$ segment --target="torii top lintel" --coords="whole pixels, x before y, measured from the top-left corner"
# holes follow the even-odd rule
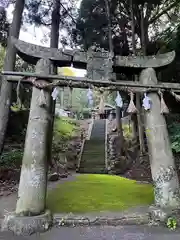
[[[35,65],[37,61],[42,58],[46,58],[56,62],[57,66],[67,66],[72,63],[78,66],[86,66],[88,58],[88,52],[80,51],[79,49],[73,50],[67,50],[52,48],[44,47],[28,43],[17,39],[13,37],[11,39],[12,43],[16,47],[18,54],[21,58],[27,62]],[[151,56],[116,56],[113,61],[113,66],[117,67],[121,67],[140,68],[140,69],[147,68],[158,68],[163,67],[172,63],[175,57],[175,51],[173,51],[168,53]],[[109,54],[108,52],[94,52],[90,54],[95,58],[100,58],[98,59],[108,58]]]

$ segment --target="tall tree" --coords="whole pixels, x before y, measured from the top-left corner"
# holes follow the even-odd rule
[[[34,24],[37,26],[45,26],[49,27],[52,26],[52,15],[55,14],[54,9],[54,0],[49,0],[45,1],[39,0],[29,0],[26,5],[27,11],[28,9],[26,16],[25,14],[24,22],[32,24]],[[76,0],[67,1],[59,0],[60,9],[58,15],[59,26],[61,31],[60,41],[63,46],[70,45],[72,44],[71,37],[70,38],[71,34],[70,35],[71,30],[75,23],[76,11]],[[46,38],[48,37],[50,36],[46,36]],[[55,22],[54,25],[55,27]]]
[[[91,46],[95,46],[103,48],[106,50],[109,50],[109,32],[108,30],[109,22],[111,22],[111,28],[113,41],[114,51],[120,54],[124,55],[128,55],[127,34],[126,35],[127,22],[125,18],[120,20],[121,24],[120,28],[117,22],[114,17],[116,9],[115,6],[114,1],[108,1],[109,5],[109,17],[106,10],[107,6],[107,2],[104,0],[83,0],[80,7],[79,14],[77,20],[76,28],[73,35],[74,40],[77,44],[82,46],[86,50]],[[125,32],[120,30],[125,29]]]
[[[11,40],[11,36],[16,37],[14,38],[19,38],[19,34],[21,25],[22,15],[25,3],[25,0],[17,0],[15,6],[13,17],[13,20],[10,28],[9,37],[7,45],[6,54],[4,61],[4,71],[13,71],[15,66],[16,56],[16,50],[14,46],[12,45]],[[5,136],[6,131],[7,127],[9,113],[11,101],[12,84],[3,79],[1,87],[0,98],[0,113],[1,111],[0,118],[0,152],[1,154],[3,148]]]
[[[50,47],[53,48],[57,48],[58,50],[59,39],[59,35],[60,17],[60,0],[53,0],[53,8],[52,13],[51,22]],[[55,106],[56,102],[51,98],[51,104],[50,111],[51,119],[49,129],[49,139],[47,148],[48,152],[48,158],[50,162],[51,163],[52,163],[51,160],[52,159],[51,154],[52,144],[54,120],[55,110]],[[51,74],[57,74],[57,67],[55,66],[53,62],[52,61],[51,68]]]
[[[160,27],[162,23],[162,20],[167,23],[167,26],[174,18],[179,16],[180,0],[174,0],[134,0],[133,2],[135,31],[136,39],[139,38],[142,44],[142,40],[148,47],[150,36],[149,38],[149,33],[150,29],[156,30],[160,31]],[[108,48],[107,27],[107,18],[105,13],[105,9],[104,0],[82,0],[81,6],[79,12],[76,28],[74,31],[74,39],[77,43],[81,45],[86,49],[92,45],[101,45],[101,47],[106,49]],[[132,36],[132,31],[130,23],[131,21],[131,8],[129,0],[115,0],[110,2],[110,10],[112,26],[112,37],[116,43],[118,42],[116,49],[119,48],[119,53],[122,52],[121,55],[126,55],[127,37],[125,36]],[[151,31],[151,33],[151,39],[156,31]],[[141,33],[142,27],[143,23],[144,34]],[[132,47],[131,42],[128,43],[132,51]]]
[[[7,20],[6,12],[5,8],[2,8],[0,11],[0,44],[4,46],[8,45],[7,44],[7,40],[9,28],[9,24]]]

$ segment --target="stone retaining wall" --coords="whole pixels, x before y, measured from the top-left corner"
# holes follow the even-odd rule
[[[107,126],[107,141],[106,145],[107,151],[106,157],[107,155],[107,168],[109,173],[112,174],[124,174],[128,169],[131,163],[131,160],[124,152],[122,153],[120,145],[121,145],[121,140],[117,133],[118,132],[113,132],[113,130],[116,126],[116,120],[112,120],[114,121],[108,121]]]

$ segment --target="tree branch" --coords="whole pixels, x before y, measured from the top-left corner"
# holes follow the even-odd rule
[[[178,4],[178,0],[177,0],[171,4],[164,9],[158,14],[153,16],[149,21],[148,23],[149,25],[153,23],[154,22],[168,11],[170,10]]]
[[[145,20],[148,21],[151,15],[153,9],[153,5],[151,4],[149,7],[149,3],[146,8],[147,9],[146,13]]]
[[[74,23],[74,24],[78,24],[77,23],[74,18],[68,11],[68,8],[67,10],[61,2],[60,3],[61,6],[67,14],[72,20]]]

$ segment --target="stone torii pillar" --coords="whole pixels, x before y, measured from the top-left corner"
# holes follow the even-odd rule
[[[48,131],[48,124],[50,120],[49,112],[48,111],[50,107],[51,96],[50,92],[43,90],[46,104],[42,107],[40,102],[41,94],[41,90],[35,87],[33,87],[29,118],[26,136],[24,152],[23,160],[22,164],[20,182],[18,194],[18,199],[16,207],[16,214],[25,216],[38,215],[45,211],[46,196],[47,180],[47,173],[48,169],[46,149],[47,147]],[[37,62],[36,68],[36,72],[40,74],[50,74],[50,61],[42,59]]]
[[[147,94],[150,99],[151,103],[151,109],[145,112],[145,124],[149,153],[150,160],[151,170],[154,186],[155,206],[162,208],[179,208],[180,204],[180,188],[177,173],[175,168],[175,164],[170,144],[166,123],[165,118],[161,112],[160,100],[157,93],[152,92]],[[151,67],[141,71],[140,77],[140,81],[143,85],[150,84],[156,84],[158,83],[155,70]]]
[[[27,129],[24,153],[21,171],[20,183],[18,193],[18,198],[15,213],[9,214],[5,217],[3,224],[3,229],[7,231],[7,229],[19,234],[30,234],[36,232],[48,230],[48,229],[52,223],[52,217],[50,212],[46,208],[47,173],[47,150],[48,128],[50,119],[49,112],[51,95],[50,91],[43,90],[45,99],[45,104],[41,105],[39,100],[42,96],[42,92],[40,89],[33,87],[32,97],[28,125]],[[42,75],[46,75],[50,74],[50,67],[51,61],[55,61],[59,65],[67,64],[72,62],[72,58],[77,63],[86,62],[86,53],[80,51],[76,52],[72,51],[52,48],[48,48],[27,43],[12,37],[11,40],[21,58],[27,62],[36,65],[36,72]],[[46,81],[38,80],[38,82],[46,83]]]
[[[50,226],[52,222],[52,218],[50,212],[46,208],[47,175],[48,171],[47,154],[48,132],[48,128],[50,119],[49,112],[51,96],[51,92],[43,90],[45,99],[44,100],[45,105],[42,105],[41,96],[42,93],[40,89],[33,87],[31,104],[28,125],[26,135],[25,145],[21,171],[20,181],[18,193],[18,198],[15,213],[11,215],[6,216],[4,222],[4,229],[8,229],[20,234],[38,232],[47,230]],[[36,72],[40,74],[50,74],[50,69],[51,63],[49,59],[40,59],[36,66]],[[40,80],[37,82],[47,83],[47,81]]]
[[[160,101],[158,94],[152,92],[147,94],[151,101],[152,105],[150,110],[145,112],[145,124],[150,159],[151,171],[154,184],[155,206],[162,208],[179,208],[180,204],[180,194],[179,183],[177,173],[175,168],[175,164],[172,152],[170,145],[166,123],[164,116],[161,114]],[[175,58],[175,52],[174,51],[154,56],[137,56],[119,57],[115,58],[115,65],[118,66],[132,68],[141,70],[140,77],[140,81],[143,85],[148,84],[152,84],[156,85],[158,83],[156,75],[154,68],[161,68],[170,64]]]

